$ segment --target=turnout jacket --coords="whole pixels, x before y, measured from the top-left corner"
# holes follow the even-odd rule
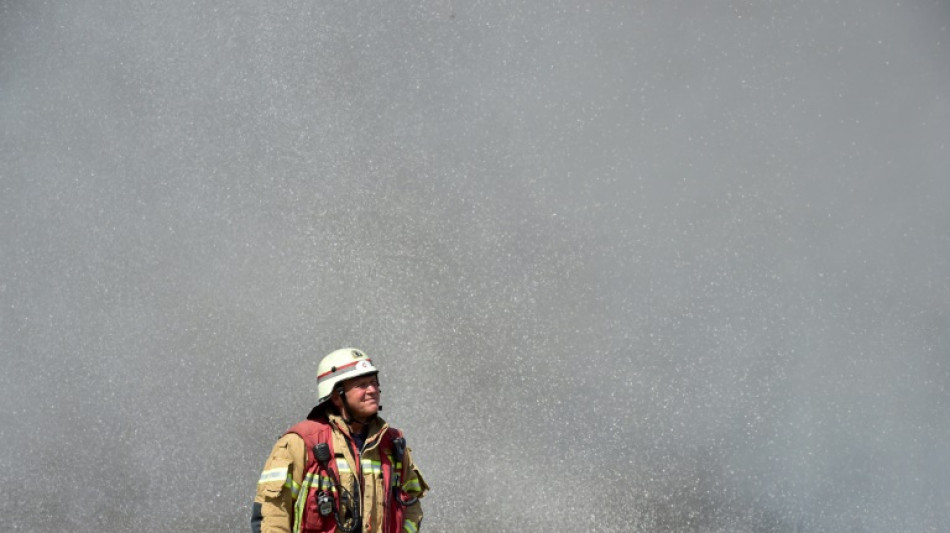
[[[345,424],[338,415],[330,414],[324,418],[318,418],[319,428],[329,435],[331,472],[316,466],[313,454],[301,434],[314,427],[314,423],[303,422],[295,426],[276,442],[267,460],[257,486],[252,519],[252,531],[263,533],[287,533],[334,532],[339,531],[333,514],[320,517],[316,501],[321,491],[333,497],[333,504],[347,528],[353,524],[349,513],[358,514],[361,524],[360,533],[416,533],[423,518],[419,501],[403,507],[395,499],[400,493],[404,502],[411,497],[422,497],[428,488],[411,457],[411,452],[407,447],[400,463],[395,455],[391,436],[398,433],[379,417],[370,422],[363,449],[359,451]],[[398,492],[394,493],[392,485],[398,482]],[[339,487],[335,486],[334,476],[338,476]]]

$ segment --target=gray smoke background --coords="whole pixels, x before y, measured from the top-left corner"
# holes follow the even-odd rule
[[[382,367],[384,417],[405,432],[430,486],[423,531],[947,532],[950,526],[950,7],[945,1],[889,1],[369,2],[66,2],[0,2],[0,513],[3,531],[245,531],[257,478],[273,441],[313,406],[318,358],[339,346],[360,346]]]

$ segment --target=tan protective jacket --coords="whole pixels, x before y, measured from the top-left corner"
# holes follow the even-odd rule
[[[265,464],[256,492],[255,503],[261,504],[261,533],[291,533],[295,531],[294,516],[294,507],[298,494],[306,498],[306,493],[300,491],[305,473],[307,456],[304,441],[299,435],[288,433],[279,439],[273,448]],[[362,521],[364,533],[383,533],[384,503],[389,487],[385,487],[383,477],[378,467],[381,462],[379,444],[381,435],[388,429],[388,424],[378,417],[371,422],[363,451],[357,459],[353,455],[347,426],[338,415],[330,414],[328,418],[332,429],[332,448],[335,454],[342,454],[348,468],[340,468],[340,485],[348,489],[354,486],[355,473],[362,472],[361,494],[356,496],[362,503]],[[408,464],[408,478],[403,485],[412,496],[422,497],[429,488],[411,458],[411,450],[407,447],[404,459]],[[410,533],[417,532],[422,518],[421,504],[417,502],[406,509],[403,531]],[[286,472],[285,478],[278,479],[280,472]]]

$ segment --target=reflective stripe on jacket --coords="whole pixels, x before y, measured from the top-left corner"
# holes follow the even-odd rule
[[[322,426],[315,426],[305,421],[295,426],[276,443],[262,471],[255,498],[255,509],[260,505],[260,533],[329,533],[337,530],[334,516],[323,517],[317,512],[316,497],[323,490],[333,497],[335,509],[340,509],[341,491],[335,486],[334,474],[338,475],[341,487],[353,495],[361,520],[363,533],[417,533],[423,512],[418,502],[404,508],[394,501],[394,493],[390,485],[397,483],[401,498],[420,497],[429,489],[411,458],[410,450],[405,450],[404,465],[393,456],[391,430],[383,420],[378,418],[371,423],[362,453],[356,452],[345,426],[337,415],[330,415]],[[329,469],[320,467],[313,458],[313,449],[309,449],[304,439],[329,443],[331,451]],[[306,437],[299,434],[308,431],[324,432],[319,436]]]

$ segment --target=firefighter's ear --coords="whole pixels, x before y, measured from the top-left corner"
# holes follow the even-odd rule
[[[341,389],[337,389],[338,393],[331,395],[329,399],[333,406],[338,410],[342,408],[343,403],[345,399],[345,392]]]

